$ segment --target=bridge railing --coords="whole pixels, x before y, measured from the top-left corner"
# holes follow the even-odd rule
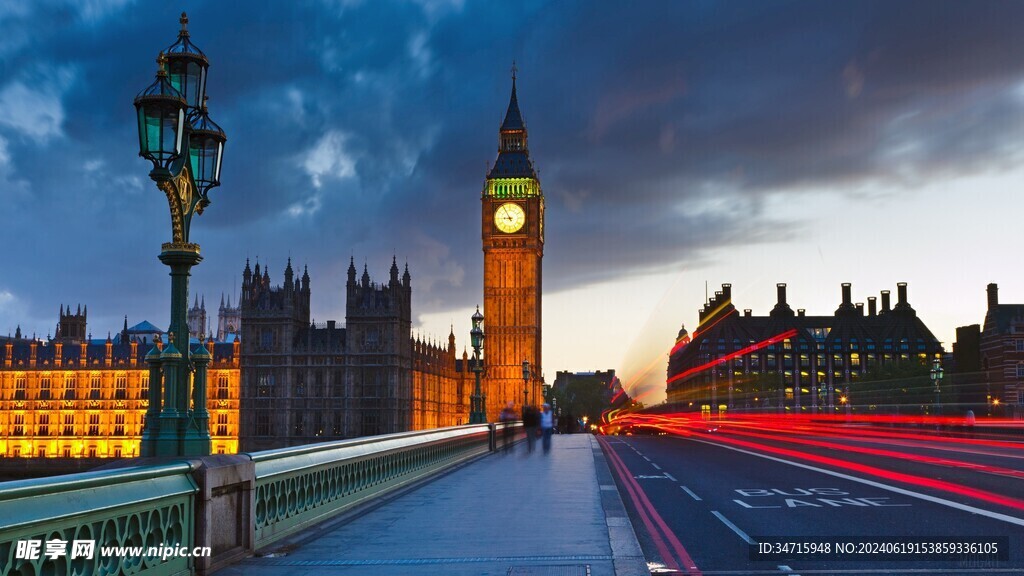
[[[191,573],[192,559],[178,556],[161,557],[170,543],[192,550],[194,545],[195,497],[198,488],[192,476],[193,467],[187,461],[169,464],[74,474],[49,478],[0,483],[0,574],[138,574],[182,575]],[[146,555],[145,550],[151,547],[161,549],[156,555]],[[125,553],[124,547],[144,550],[138,554]],[[92,549],[75,548],[83,545]]]
[[[106,470],[46,478],[0,483],[0,574],[129,574],[162,575],[208,574],[298,532],[350,510],[363,503],[496,448],[501,429],[492,423],[414,432],[408,432],[234,455],[216,455],[184,461]],[[47,541],[64,542],[64,556],[47,556]],[[75,541],[93,543],[92,555],[73,555]],[[38,554],[32,554],[24,555],[30,542],[39,542]],[[167,557],[167,549],[192,552],[186,557],[172,553]],[[213,552],[206,556],[194,552],[204,547]],[[516,423],[516,437],[522,436],[522,426]],[[120,547],[120,553],[102,553]]]
[[[396,489],[462,461],[490,450],[493,443],[493,427],[485,424],[427,431],[402,433],[251,453],[247,454],[255,464],[255,495],[254,500],[255,548],[260,549],[280,539],[328,519],[384,492]]]

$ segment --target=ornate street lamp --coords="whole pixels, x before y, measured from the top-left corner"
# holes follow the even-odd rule
[[[472,315],[471,344],[474,351],[472,370],[475,375],[475,388],[471,400],[471,410],[469,420],[469,424],[480,424],[488,422],[484,406],[486,398],[481,391],[481,351],[483,347],[484,333],[482,326],[484,318],[477,307],[476,312]]]
[[[930,377],[934,384],[935,388],[936,401],[935,402],[935,412],[936,416],[939,416],[941,412],[941,383],[944,372],[939,359],[935,357],[930,373]]]
[[[167,197],[171,214],[172,241],[163,245],[159,259],[171,269],[171,319],[167,346],[161,351],[155,348],[145,357],[150,369],[149,407],[142,435],[141,456],[194,456],[210,454],[209,416],[206,406],[206,368],[212,357],[202,344],[195,350],[191,350],[186,315],[190,269],[202,260],[198,244],[189,242],[190,221],[209,205],[208,191],[219,185],[225,133],[208,115],[206,101],[207,58],[189,39],[187,14],[181,13],[179,39],[158,57],[159,67],[155,82],[135,97],[141,155],[153,164],[150,177]]]
[[[523,360],[522,365],[522,375],[524,382],[524,387],[523,391],[524,397],[523,409],[524,413],[528,405],[529,383],[530,373],[530,365],[528,360]]]

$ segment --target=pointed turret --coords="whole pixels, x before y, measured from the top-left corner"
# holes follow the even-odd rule
[[[287,261],[286,269],[284,273],[285,281],[285,287],[290,288],[293,283],[293,279],[294,275],[293,270],[291,265],[291,261],[290,256]]]
[[[403,287],[409,288],[411,283],[411,278],[408,267],[408,263],[405,263],[405,267],[402,279]]]
[[[364,271],[361,278],[361,282],[364,287],[368,287],[370,283],[370,278],[368,273],[368,269],[366,263],[364,263]]]
[[[390,269],[390,286],[396,286],[399,281],[399,270],[397,266],[396,258],[394,255],[392,265]]]
[[[501,178],[536,178],[537,176],[528,154],[528,133],[519,108],[517,93],[516,78],[517,69],[513,63],[512,74],[512,87],[510,99],[506,114],[499,131],[499,154],[488,175],[488,179]]]
[[[310,287],[310,278],[308,274],[308,267],[304,265],[304,270],[302,278],[302,291],[308,294]]]

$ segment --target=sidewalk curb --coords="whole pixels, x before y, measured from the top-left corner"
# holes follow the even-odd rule
[[[612,552],[614,569],[616,576],[651,576],[636,535],[601,447],[595,436],[590,437],[601,500],[608,529],[609,541]]]

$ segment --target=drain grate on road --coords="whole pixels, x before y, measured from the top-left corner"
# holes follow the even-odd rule
[[[514,566],[509,569],[506,576],[591,576],[590,565],[531,565],[529,566]]]

